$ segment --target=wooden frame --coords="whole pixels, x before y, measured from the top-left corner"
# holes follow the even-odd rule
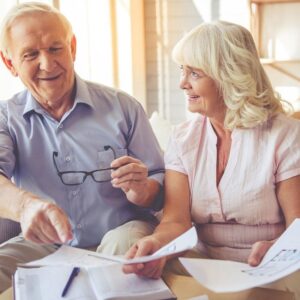
[[[250,19],[251,21],[250,23],[251,31],[257,47],[259,55],[262,56],[261,49],[262,42],[261,39],[261,25],[262,5],[267,4],[277,4],[296,3],[300,3],[300,0],[249,0],[249,4],[251,17]]]
[[[250,25],[252,34],[256,44],[259,56],[262,57],[262,43],[261,30],[262,24],[261,26],[262,12],[262,5],[267,4],[279,4],[296,3],[300,3],[300,0],[249,0],[250,14],[251,12]],[[263,58],[261,59],[261,63],[269,66],[287,76],[299,82],[300,82],[300,77],[294,74],[283,68],[280,64],[285,63],[300,63],[300,60],[297,59],[293,60],[289,60],[279,61],[275,59]]]

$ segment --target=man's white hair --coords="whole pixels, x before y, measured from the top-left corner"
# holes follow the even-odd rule
[[[68,20],[60,11],[53,7],[44,3],[36,2],[26,2],[13,6],[4,18],[1,25],[0,32],[0,50],[4,56],[9,57],[9,37],[11,28],[13,24],[18,18],[31,15],[43,13],[48,14],[56,15],[61,22],[66,31],[68,39],[72,39],[73,33],[72,26]]]

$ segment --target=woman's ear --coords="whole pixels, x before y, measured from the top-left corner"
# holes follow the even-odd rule
[[[5,65],[9,70],[12,74],[13,76],[17,77],[18,75],[18,74],[14,67],[12,63],[12,60],[7,58],[3,53],[2,50],[0,53],[2,61],[3,61]]]

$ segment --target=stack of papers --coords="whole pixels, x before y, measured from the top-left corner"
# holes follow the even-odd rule
[[[197,233],[194,227],[182,235],[157,251],[151,255],[132,259],[126,259],[123,257],[102,255],[94,252],[71,247],[67,246],[63,246],[54,253],[40,260],[33,261],[18,268],[14,278],[14,288],[16,300],[42,300],[65,299],[83,300],[116,299],[141,299],[145,300],[166,299],[174,298],[174,296],[162,279],[155,280],[141,277],[134,274],[124,274],[122,270],[122,264],[137,263],[147,262],[153,260],[172,254],[184,251],[193,248],[197,243]],[[65,298],[62,298],[62,292],[74,267],[80,267],[80,271],[74,280]]]
[[[300,219],[296,219],[287,229],[265,255],[259,266],[255,267],[251,267],[247,264],[230,261],[207,259],[202,259],[180,258],[181,262],[190,274],[202,285],[215,292],[236,292],[268,284],[284,277],[300,269],[300,240],[299,236],[300,228]]]
[[[19,268],[16,273],[14,278],[15,296],[15,300],[43,300],[72,299],[77,300],[82,299],[86,300],[113,299],[135,299],[154,300],[175,298],[165,283],[161,280],[153,280],[139,277],[134,274],[124,274],[121,269],[122,265],[114,263],[110,265],[86,268],[81,268],[79,273],[73,281],[68,291],[67,295],[63,298],[62,293],[73,267],[69,266],[52,266],[36,268]]]

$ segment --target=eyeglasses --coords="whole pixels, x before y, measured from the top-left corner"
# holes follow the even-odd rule
[[[107,168],[99,169],[87,172],[85,171],[62,171],[64,172],[59,171],[55,158],[58,156],[58,152],[54,150],[53,155],[53,162],[56,169],[57,173],[61,180],[63,184],[68,185],[79,185],[83,183],[89,175],[90,176],[91,176],[95,182],[106,182],[111,181],[111,171],[116,169],[114,168]],[[114,149],[110,146],[107,145],[103,147],[105,151],[111,150],[113,154],[113,159],[116,159],[116,153]]]

